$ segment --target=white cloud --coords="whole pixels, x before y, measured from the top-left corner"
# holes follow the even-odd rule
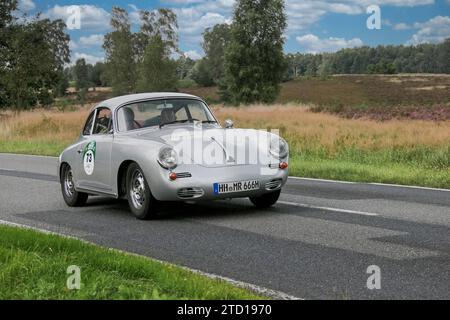
[[[202,55],[195,50],[192,50],[184,52],[184,56],[190,58],[194,60],[198,60],[202,58]]]
[[[400,30],[398,31],[407,30],[414,28],[414,26],[413,25],[409,25],[405,23],[398,23],[393,26],[394,31],[395,30]]]
[[[227,23],[231,22],[230,18],[223,15],[219,13],[211,12],[207,12],[205,13],[195,8],[176,8],[174,10],[177,15],[179,24],[179,33],[181,41],[190,45],[199,45],[202,41],[202,34],[206,28],[212,27],[217,24]]]
[[[450,17],[446,16],[437,16],[424,23],[415,23],[414,28],[418,30],[412,37],[407,43],[414,45],[425,43],[438,43],[443,41],[447,38],[450,38]]]
[[[81,30],[104,31],[109,29],[109,25],[110,15],[107,11],[102,8],[98,7],[94,5],[80,5],[81,21]],[[44,16],[53,19],[61,19],[65,21],[69,18],[71,14],[71,10],[67,10],[72,6],[62,6],[56,5],[44,13]]]
[[[103,44],[104,39],[104,35],[100,34],[95,34],[88,36],[84,36],[80,37],[79,42],[80,45],[85,47],[89,47],[102,46]]]
[[[353,15],[365,14],[367,6],[376,4],[382,6],[412,7],[416,6],[433,4],[435,0],[327,0],[329,1],[321,0],[286,0],[286,10],[288,18],[288,33],[304,30],[321,20],[325,15],[329,13]]]
[[[104,61],[104,57],[101,57],[88,54],[85,53],[75,52],[72,57],[72,65],[79,59],[85,59],[86,61],[86,63],[94,65],[95,64],[98,62],[102,62]]]
[[[33,0],[19,0],[18,5],[18,7],[21,11],[26,12],[30,11],[36,8],[36,6]]]
[[[358,47],[363,45],[362,39],[356,38],[348,40],[343,38],[339,38],[331,37],[325,39],[321,39],[313,34],[309,34],[297,37],[296,40],[301,45],[305,52],[311,53],[328,52],[334,52],[344,48]]]

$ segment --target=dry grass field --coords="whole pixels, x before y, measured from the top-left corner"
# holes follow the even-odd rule
[[[347,119],[332,114],[312,112],[309,106],[298,104],[277,104],[272,106],[257,105],[242,107],[225,107],[221,105],[213,105],[214,110],[220,121],[230,118],[234,120],[236,127],[246,128],[279,129],[290,144],[292,154],[291,175],[349,180],[409,184],[450,188],[450,121],[394,120],[380,122],[366,119]],[[61,112],[56,109],[27,111],[16,114],[10,112],[4,113],[0,120],[0,152],[10,152],[46,155],[57,155],[68,145],[78,137],[91,104],[83,107],[77,106],[71,112]]]

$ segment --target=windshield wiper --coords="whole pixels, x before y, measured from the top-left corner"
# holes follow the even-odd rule
[[[161,128],[166,125],[174,124],[179,123],[185,123],[189,121],[190,120],[176,120],[174,121],[162,123],[158,126]]]
[[[202,121],[202,123],[217,123],[217,121],[213,120],[204,120],[206,121]]]

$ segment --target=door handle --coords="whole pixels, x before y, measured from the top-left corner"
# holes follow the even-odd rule
[[[83,149],[81,149],[76,152],[79,154],[81,154],[83,151]]]

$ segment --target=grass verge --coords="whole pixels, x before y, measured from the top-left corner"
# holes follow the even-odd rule
[[[445,170],[429,169],[394,163],[383,163],[382,165],[366,164],[357,163],[343,160],[326,160],[318,158],[314,159],[301,156],[294,156],[291,161],[290,170],[290,175],[304,177],[335,180],[361,182],[374,183],[382,183],[419,186],[426,187],[450,189],[450,170]]]
[[[255,299],[262,298],[249,291],[235,287],[225,282],[211,279],[188,271],[175,266],[159,262],[143,257],[124,253],[86,243],[78,240],[65,238],[60,236],[45,234],[32,230],[0,225],[0,299],[154,299]],[[68,290],[66,284],[68,276],[66,270],[70,265],[75,265],[81,268],[81,290]]]

